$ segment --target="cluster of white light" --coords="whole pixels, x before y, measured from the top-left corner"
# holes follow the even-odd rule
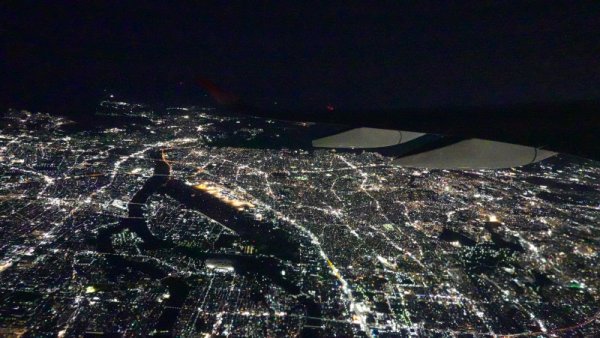
[[[223,202],[227,204],[236,208],[241,211],[246,209],[256,207],[252,203],[239,199],[235,197],[228,191],[224,188],[209,182],[203,182],[193,187],[196,189],[205,192],[217,198]]]

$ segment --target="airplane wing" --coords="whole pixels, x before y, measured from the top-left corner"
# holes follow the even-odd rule
[[[600,159],[600,140],[597,132],[600,126],[600,104],[581,103],[574,105],[521,106],[502,109],[477,109],[469,111],[453,110],[415,111],[401,111],[369,114],[364,112],[360,114],[335,111],[307,114],[257,109],[244,103],[236,96],[228,93],[206,79],[200,79],[199,84],[224,106],[235,112],[246,115],[284,120],[346,124],[350,128],[312,139],[309,145],[316,149],[330,149],[374,151],[393,158],[396,164],[409,167],[440,169],[496,169],[516,167],[539,162],[563,152],[596,160]]]
[[[436,138],[436,142],[426,141],[432,139],[427,137],[428,134],[406,131],[370,128],[361,127],[311,141],[315,148],[369,149],[377,151],[377,149],[388,147],[396,147],[400,154],[394,161],[396,164],[409,167],[421,167],[435,169],[495,169],[515,167],[535,163],[553,156],[558,153],[533,147],[474,138],[468,139],[454,139],[449,142],[439,142],[445,138],[442,136]],[[406,153],[402,154],[402,148],[409,149]]]

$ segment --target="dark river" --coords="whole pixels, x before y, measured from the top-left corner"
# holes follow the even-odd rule
[[[208,193],[194,188],[178,180],[171,178],[171,169],[161,150],[154,150],[149,155],[154,161],[154,173],[134,195],[128,205],[128,217],[122,219],[117,226],[101,229],[98,234],[96,243],[98,251],[106,253],[115,253],[111,240],[112,236],[126,229],[133,232],[143,240],[142,249],[161,249],[170,248],[177,254],[204,260],[211,259],[223,260],[232,265],[236,273],[243,275],[252,275],[265,277],[291,294],[299,295],[301,291],[291,265],[299,261],[299,244],[291,240],[289,235],[283,230],[266,221],[259,221]],[[165,194],[188,208],[196,210],[236,231],[239,236],[251,242],[262,256],[212,253],[186,246],[181,246],[176,243],[156,237],[149,229],[144,212],[149,198],[156,193]],[[107,255],[107,259],[117,272],[126,273],[127,268],[138,270],[161,281],[168,289],[170,296],[155,328],[158,332],[171,333],[177,321],[179,310],[187,298],[189,287],[184,278],[169,276],[167,271],[152,262],[133,261],[118,255]],[[321,314],[320,305],[305,296],[301,296],[297,299],[304,307],[308,316],[319,318]],[[315,319],[310,319],[307,324],[316,325]],[[280,271],[286,271],[285,276]]]

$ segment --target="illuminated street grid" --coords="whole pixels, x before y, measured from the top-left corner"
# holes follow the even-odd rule
[[[593,335],[600,333],[600,221],[600,166],[595,162],[562,156],[529,167],[495,171],[424,170],[399,167],[378,153],[283,148],[241,147],[267,132],[284,139],[287,126],[310,129],[311,125],[222,116],[202,108],[171,109],[159,113],[128,103],[103,102],[103,110],[126,122],[118,125],[78,131],[70,121],[46,114],[10,111],[1,122],[0,143],[0,335],[75,336],[98,334],[200,336],[395,336],[534,336]],[[132,216],[134,196],[154,173],[156,163],[169,163],[171,169],[145,203],[138,203],[144,217]],[[192,193],[178,201],[163,183],[168,180],[186,183]],[[203,195],[224,211],[206,212],[206,204],[183,203]],[[133,225],[145,221],[155,241],[141,238]],[[147,122],[127,122],[132,115],[145,117]],[[223,146],[221,142],[233,139],[239,143]],[[161,158],[151,158],[152,153],[161,152]]]

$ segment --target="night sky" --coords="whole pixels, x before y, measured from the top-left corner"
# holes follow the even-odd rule
[[[26,4],[17,1],[0,5],[2,46],[0,79],[3,104],[23,108],[74,105],[98,100],[104,88],[124,99],[133,99],[144,102],[200,102],[205,95],[193,82],[198,75],[207,78],[258,106],[300,109],[323,109],[329,103],[340,109],[384,109],[484,105],[600,99],[600,2],[557,1],[474,1],[475,5],[448,5],[446,1],[418,2],[394,1],[382,6],[364,2],[359,5],[324,5],[317,2],[222,2],[216,5],[174,6],[165,1],[123,5],[90,2],[86,5]]]

